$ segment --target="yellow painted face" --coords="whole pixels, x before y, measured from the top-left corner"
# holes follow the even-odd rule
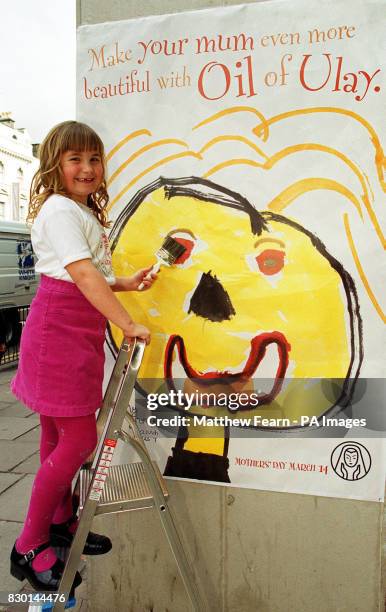
[[[134,319],[150,328],[153,339],[145,354],[138,384],[147,392],[159,392],[168,386],[185,392],[243,394],[242,406],[237,400],[230,406],[193,405],[189,414],[205,414],[209,416],[262,417],[268,419],[290,419],[290,426],[299,426],[301,416],[320,416],[330,411],[337,397],[336,385],[349,394],[349,379],[356,376],[360,361],[359,328],[355,291],[351,279],[340,264],[328,254],[316,237],[289,219],[270,213],[259,213],[243,198],[208,181],[198,179],[167,181],[161,180],[137,196],[117,220],[111,234],[114,271],[117,276],[127,276],[137,269],[150,265],[166,236],[171,235],[186,246],[187,252],[173,267],[163,267],[153,288],[145,293],[120,293],[119,298]],[[110,331],[113,342],[118,347],[122,339],[120,331],[113,326]],[[326,380],[334,379],[335,390],[326,393]]]

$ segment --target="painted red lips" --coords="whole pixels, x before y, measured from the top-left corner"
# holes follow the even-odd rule
[[[252,378],[255,372],[266,353],[267,347],[272,344],[276,344],[278,350],[279,362],[273,386],[270,392],[258,396],[260,405],[272,402],[281,389],[288,365],[288,355],[291,348],[284,335],[280,332],[275,331],[260,334],[254,337],[251,341],[251,350],[245,365],[242,371],[235,373],[224,371],[215,371],[203,373],[196,371],[189,363],[183,338],[178,335],[172,335],[169,339],[165,351],[164,374],[168,387],[175,390],[173,379],[172,367],[174,350],[177,348],[179,358],[187,377],[194,380],[197,384],[204,385],[212,385],[218,383],[231,385],[237,382],[242,382]],[[239,409],[249,409],[248,406]]]

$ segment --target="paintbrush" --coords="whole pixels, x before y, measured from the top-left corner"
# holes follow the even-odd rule
[[[186,251],[186,247],[170,236],[167,236],[159,249],[156,254],[157,261],[152,267],[145,279],[150,280],[152,273],[157,273],[161,266],[169,266],[173,265],[176,260]],[[142,281],[137,290],[141,290],[144,288],[144,284]]]

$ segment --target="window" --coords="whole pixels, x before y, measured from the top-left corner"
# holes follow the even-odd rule
[[[0,161],[0,178],[2,178],[4,174],[4,166],[3,162]]]
[[[4,202],[0,202],[0,219],[5,219],[5,204]]]
[[[24,205],[20,205],[19,213],[19,217],[20,221],[25,221],[26,219],[26,207]]]

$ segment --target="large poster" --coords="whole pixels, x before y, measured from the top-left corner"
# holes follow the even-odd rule
[[[169,236],[186,248],[173,265],[163,267],[152,291],[118,295],[134,319],[152,329],[152,342],[146,353],[138,382],[135,409],[145,437],[165,476],[236,486],[373,500],[383,500],[384,478],[385,281],[384,248],[385,195],[383,139],[385,123],[384,102],[385,20],[384,1],[274,1],[86,26],[78,30],[78,118],[94,127],[105,142],[108,166],[109,213],[113,223],[110,235],[115,272],[120,277],[153,263],[164,240]],[[108,341],[111,363],[121,342],[120,330],[110,326]]]

